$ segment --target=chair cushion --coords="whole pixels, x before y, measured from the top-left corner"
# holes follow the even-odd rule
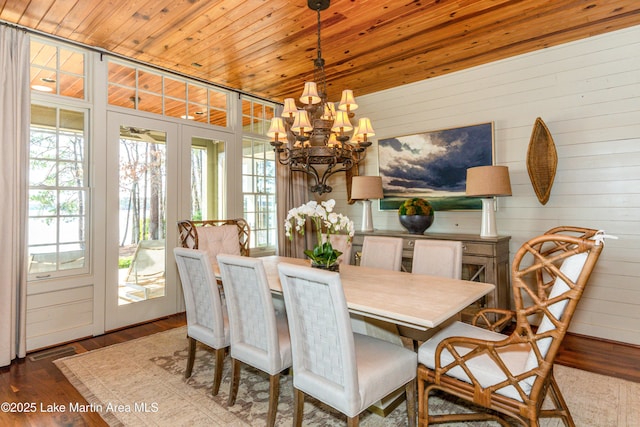
[[[236,225],[227,224],[219,226],[208,226],[198,227],[198,249],[207,252],[209,258],[213,264],[217,264],[216,258],[218,254],[223,254],[240,255],[240,246],[238,234],[238,229]]]
[[[437,346],[443,339],[454,336],[475,338],[484,340],[499,341],[508,337],[502,334],[460,322],[455,322],[436,333],[433,337],[421,345],[418,352],[418,362],[431,369],[435,369],[435,354]],[[507,378],[498,365],[488,356],[488,355],[484,354],[468,361],[467,365],[482,386],[487,387],[502,382]],[[498,351],[505,364],[511,372],[516,375],[525,371],[524,367],[530,350],[526,343],[510,346]],[[462,368],[456,367],[448,371],[448,375],[466,382],[472,382]],[[515,387],[509,386],[498,390],[497,393],[522,401]],[[440,367],[445,366],[455,360],[449,351],[443,350],[441,354]],[[456,350],[462,355],[466,354],[472,349],[457,345]],[[526,393],[530,392],[530,386],[525,383],[520,383]]]
[[[560,269],[563,274],[573,282],[577,280],[585,264],[588,254],[586,252],[573,255],[565,259]],[[548,298],[552,299],[571,289],[559,275],[555,281]],[[548,307],[550,313],[557,319],[561,318],[569,300],[565,299],[557,302]],[[555,329],[555,326],[545,313],[542,319],[537,330],[537,334],[539,334]],[[545,357],[549,349],[552,342],[552,338],[548,337],[538,340],[538,347],[543,357]],[[538,366],[537,359],[534,351],[531,349],[526,365],[526,370],[534,369]],[[528,382],[532,385],[533,381],[529,378]]]
[[[364,410],[377,401],[389,394],[389,390],[399,388],[415,378],[417,373],[417,356],[415,352],[395,344],[365,335],[354,333],[354,340],[361,404],[360,411]]]
[[[308,373],[301,375],[300,371],[294,372],[294,383],[295,387],[313,396],[317,399],[347,415],[352,417],[360,413],[373,404],[407,383],[416,377],[417,371],[417,356],[415,352],[395,344],[365,335],[353,333],[358,382],[359,402],[347,400],[343,388],[319,375]]]

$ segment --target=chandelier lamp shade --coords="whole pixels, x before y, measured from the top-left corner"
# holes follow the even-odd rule
[[[314,179],[310,191],[320,194],[331,192],[333,188],[326,183],[329,177],[339,172],[344,172],[360,164],[366,158],[366,150],[371,144],[370,138],[376,134],[368,118],[360,118],[356,123],[354,110],[358,108],[352,90],[344,89],[339,104],[328,101],[324,59],[322,57],[320,32],[321,28],[320,12],[328,8],[331,0],[308,0],[308,7],[317,12],[317,58],[313,60],[314,70],[313,81],[306,81],[298,105],[294,98],[285,98],[281,117],[274,117],[267,134],[270,138],[279,163],[289,166],[290,170],[307,174]]]
[[[495,216],[495,196],[511,196],[512,194],[508,167],[504,166],[480,166],[467,169],[466,184],[466,196],[481,197],[482,203],[481,238],[498,237]]]

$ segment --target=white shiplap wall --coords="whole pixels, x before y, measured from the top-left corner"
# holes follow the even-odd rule
[[[513,195],[498,200],[497,222],[500,234],[511,235],[511,257],[524,241],[558,225],[574,225],[602,229],[620,239],[608,241],[572,323],[572,332],[640,345],[640,25],[631,28],[527,54],[358,98],[360,109],[356,111],[358,117],[370,116],[376,130],[376,139],[494,121],[496,163],[510,168]],[[539,203],[531,186],[525,164],[525,157],[535,117],[541,117],[552,133],[559,157],[557,173],[549,202],[544,206]],[[434,224],[429,231],[445,232],[480,233],[480,212],[437,212]],[[337,210],[348,214],[360,227],[361,205],[346,205],[344,183],[335,179],[333,196],[337,201]],[[394,212],[379,212],[374,206],[374,227],[381,229],[402,229]],[[369,151],[364,172],[368,175],[378,174],[377,147],[375,142]]]

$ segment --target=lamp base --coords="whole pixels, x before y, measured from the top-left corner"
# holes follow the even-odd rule
[[[373,225],[371,205],[371,200],[361,200],[363,207],[362,219],[361,232],[369,232],[373,231]]]
[[[491,198],[482,198],[482,216],[481,229],[480,238],[492,238],[498,236],[495,217],[495,200],[492,196]]]

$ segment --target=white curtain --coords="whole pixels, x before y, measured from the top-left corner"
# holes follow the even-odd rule
[[[1,25],[0,30],[0,187],[0,196],[3,205],[0,211],[0,222],[3,226],[3,234],[0,240],[0,366],[8,366],[15,357],[24,357],[26,353],[26,265],[25,265],[27,186],[28,163],[27,158],[29,139],[30,109],[29,69],[30,65],[29,36],[23,31]]]

